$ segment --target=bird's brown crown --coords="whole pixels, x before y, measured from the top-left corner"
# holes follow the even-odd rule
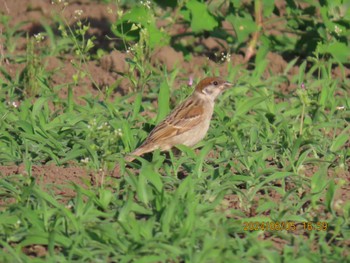
[[[206,77],[198,83],[195,89],[196,91],[201,92],[206,87],[210,85],[214,85],[221,86],[226,81],[219,77]]]

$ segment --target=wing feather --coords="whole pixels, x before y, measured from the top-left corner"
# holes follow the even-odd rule
[[[172,137],[183,133],[189,130],[202,122],[204,109],[203,105],[193,100],[187,100],[181,104],[165,119],[161,122],[153,129],[144,143],[144,144],[153,143],[157,142],[161,140],[167,140]]]

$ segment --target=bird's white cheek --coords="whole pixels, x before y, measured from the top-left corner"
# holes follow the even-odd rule
[[[203,89],[203,93],[208,97],[210,97],[213,101],[221,92],[221,90],[217,88],[214,88],[214,89],[210,87]]]

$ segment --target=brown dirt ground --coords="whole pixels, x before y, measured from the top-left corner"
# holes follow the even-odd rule
[[[74,10],[83,10],[82,18],[90,22],[90,28],[87,35],[96,37],[95,43],[96,47],[110,52],[97,61],[89,61],[87,66],[89,71],[94,78],[94,82],[101,88],[117,83],[117,88],[112,97],[126,94],[132,89],[130,83],[122,77],[122,73],[128,71],[128,66],[125,62],[126,53],[114,50],[118,44],[110,30],[110,24],[115,21],[117,11],[114,5],[101,4],[97,1],[81,0],[71,0],[64,13],[69,21],[73,21]],[[42,22],[54,25],[53,15],[60,10],[47,0],[0,0],[0,12],[12,18],[8,26],[12,28],[22,22],[27,21],[24,25],[19,27],[18,31],[24,34],[17,40],[16,54],[26,54],[26,34],[33,35],[43,31]],[[195,78],[204,76],[203,64],[210,68],[217,68],[222,76],[227,75],[227,65],[214,62],[208,58],[226,51],[224,41],[212,37],[199,40],[206,49],[205,55],[194,55],[190,61],[185,60],[183,54],[168,46],[156,50],[151,58],[152,63],[163,65],[169,70],[179,66],[183,69],[180,78],[187,79],[191,76]],[[80,167],[59,167],[52,164],[41,166],[33,166],[32,175],[38,178],[43,185],[66,185],[72,182],[85,186],[86,181],[90,181],[92,174],[97,174]],[[59,57],[50,57],[43,62],[47,70],[53,71],[51,84],[55,86],[69,82],[76,71],[71,62],[72,58],[65,55]],[[341,208],[344,203],[350,199],[350,180],[349,171],[337,171],[329,170],[329,176],[340,182],[334,202],[335,208]],[[280,54],[269,53],[267,57],[269,61],[268,69],[265,73],[265,77],[282,74],[288,62]],[[95,84],[87,77],[83,77],[80,81],[78,86],[74,88],[74,96],[79,103],[85,103],[78,98],[89,93],[95,96],[101,96]],[[0,59],[0,64],[6,68],[11,76],[15,76],[17,72],[23,70],[23,64],[17,64],[8,59]],[[280,85],[281,92],[286,93],[294,92],[296,87],[290,84],[290,78],[298,72],[298,66],[294,65],[287,76],[288,80]],[[18,166],[0,166],[0,176],[6,176],[13,174],[26,174],[23,165]],[[235,195],[228,195],[226,199],[227,203],[227,209],[241,209]],[[234,66],[238,64],[247,69],[248,65],[243,63],[245,57],[240,54],[231,54],[231,62]],[[67,187],[63,189],[58,187],[56,193],[63,196],[69,197],[74,195],[73,189]],[[256,198],[268,198],[280,203],[280,196],[268,192]],[[305,176],[312,176],[318,168],[312,166],[305,168]],[[285,241],[270,239],[267,235],[264,239],[269,239],[279,247],[283,247]],[[174,31],[183,33],[187,30],[180,25],[175,25]],[[7,51],[0,39],[0,58]],[[334,68],[334,76],[341,77],[339,68]],[[7,29],[0,24],[0,35]],[[230,32],[230,25],[224,22],[223,26]],[[63,97],[67,95],[65,90],[61,90],[59,95]],[[284,4],[279,4],[278,7],[283,14]],[[246,212],[253,216],[254,208]],[[350,75],[350,70],[345,68],[346,76]],[[44,41],[41,45],[49,45],[48,41]],[[167,22],[162,21],[158,23],[162,25]],[[113,37],[110,41],[106,36]],[[341,214],[341,209],[336,210]],[[174,84],[179,85],[180,81]],[[274,33],[273,28],[270,33]]]

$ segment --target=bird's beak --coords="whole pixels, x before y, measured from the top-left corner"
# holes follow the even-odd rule
[[[222,90],[225,90],[230,88],[234,86],[234,84],[230,82],[226,81],[227,82],[224,82],[222,86]]]

